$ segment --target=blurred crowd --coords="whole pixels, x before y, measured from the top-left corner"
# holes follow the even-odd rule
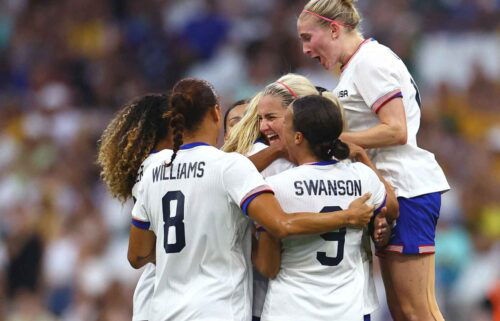
[[[95,164],[97,143],[102,131],[116,110],[131,98],[150,92],[165,92],[181,77],[194,76],[210,80],[215,86],[225,107],[237,99],[247,98],[280,75],[291,71],[306,75],[318,85],[333,90],[337,76],[326,73],[303,55],[295,30],[295,21],[305,1],[293,0],[115,0],[97,1],[75,0],[1,0],[0,8],[0,320],[12,321],[47,320],[84,321],[118,321],[131,319],[132,295],[139,273],[129,266],[126,257],[131,206],[112,199],[99,179],[99,171]],[[390,47],[406,62],[420,87],[423,100],[419,145],[435,153],[453,189],[444,195],[437,237],[437,287],[441,308],[447,320],[460,321],[500,320],[500,58],[500,2],[496,0],[359,0],[364,34]],[[377,276],[382,308],[373,321],[390,321],[385,306],[381,281]],[[447,57],[441,49],[440,60],[432,59],[439,47],[446,48],[447,39],[469,39],[456,43]],[[432,63],[449,72],[433,74]],[[458,83],[455,75],[458,71],[463,76]]]

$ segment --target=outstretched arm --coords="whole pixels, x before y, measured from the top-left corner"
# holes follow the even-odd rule
[[[271,193],[263,193],[254,198],[248,206],[247,212],[252,219],[264,227],[270,234],[276,238],[281,239],[291,235],[320,234],[344,227],[363,227],[367,225],[373,213],[374,207],[366,204],[366,201],[372,196],[368,193],[362,196],[351,203],[348,209],[340,211],[323,213],[298,213],[288,214],[284,212],[276,198]]]

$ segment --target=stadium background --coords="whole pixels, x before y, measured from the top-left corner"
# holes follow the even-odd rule
[[[281,74],[292,71],[307,75],[318,85],[332,90],[336,81],[303,55],[295,31],[295,20],[305,1],[263,0],[177,1],[147,0],[114,0],[98,1],[76,0],[1,0],[0,6],[0,225],[0,319],[9,321],[48,320],[88,321],[97,320],[130,320],[132,294],[138,275],[129,265],[126,259],[130,204],[123,205],[110,198],[101,182],[95,165],[96,143],[104,127],[118,108],[131,98],[149,92],[166,92],[179,78],[190,75],[207,79],[215,85],[225,107],[236,99],[248,97]],[[371,36],[390,47],[406,62],[420,87],[423,103],[419,144],[435,153],[453,188],[444,197],[437,237],[437,290],[443,314],[451,321],[493,320],[492,311],[500,306],[500,0],[367,0],[357,2],[365,19],[362,24],[365,36]],[[373,317],[375,321],[389,320],[383,296],[382,284],[377,271],[377,284],[383,308]]]

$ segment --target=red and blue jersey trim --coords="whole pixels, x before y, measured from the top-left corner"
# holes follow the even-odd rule
[[[134,227],[145,230],[149,230],[150,226],[150,222],[147,222],[143,221],[133,218],[132,219],[131,223]]]
[[[403,97],[402,93],[400,89],[396,89],[384,95],[378,99],[377,100],[372,106],[372,110],[376,113],[378,113],[380,109],[390,101],[393,99],[397,98],[401,98]]]
[[[265,185],[263,185],[249,192],[247,195],[240,204],[240,207],[243,213],[247,216],[248,216],[247,210],[250,203],[253,200],[259,195],[265,193],[270,193],[274,194],[274,192],[269,186]]]
[[[386,194],[382,203],[381,203],[377,209],[375,209],[374,214],[375,215],[379,214],[382,209],[382,208],[386,206],[387,196]]]

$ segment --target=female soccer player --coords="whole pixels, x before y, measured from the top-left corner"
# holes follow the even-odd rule
[[[312,236],[283,240],[282,246],[265,232],[261,233],[259,244],[259,255],[253,259],[257,268],[270,278],[277,278],[270,281],[263,312],[261,320],[301,320],[305,321],[322,320],[338,320],[353,321],[361,320],[364,315],[364,274],[361,248],[363,231],[358,229],[344,228],[317,236]],[[297,99],[287,108],[281,138],[286,144],[290,159],[299,166],[266,179],[280,202],[287,211],[307,210],[320,211],[340,210],[354,198],[366,192],[372,193],[372,202],[379,211],[385,204],[386,195],[384,186],[374,171],[362,163],[350,163],[338,162],[349,157],[349,147],[339,139],[343,127],[340,104],[321,96],[315,95]],[[394,194],[387,202],[394,204],[396,200]]]
[[[226,140],[232,128],[240,121],[244,114],[246,108],[248,104],[248,100],[244,99],[243,100],[239,100],[232,104],[226,111],[224,115],[224,139]]]
[[[391,50],[372,39],[364,39],[358,29],[360,18],[352,0],[315,0],[308,3],[300,15],[297,24],[299,37],[302,41],[304,54],[318,60],[325,69],[331,70],[340,63],[342,73],[338,85],[334,91],[343,104],[350,132],[342,134],[341,139],[368,148],[372,160],[387,180],[395,187],[399,202],[400,214],[385,255],[381,261],[389,308],[394,320],[443,320],[435,299],[434,282],[434,243],[435,229],[440,209],[441,193],[449,189],[446,179],[433,154],[419,148],[415,142],[420,120],[420,97],[416,85],[404,64]]]
[[[255,165],[265,177],[273,175],[295,166],[282,156],[286,156],[286,150],[280,138],[280,132],[286,107],[295,99],[306,95],[319,94],[318,90],[307,78],[300,75],[290,73],[281,77],[277,81],[266,86],[264,90],[252,98],[248,105],[244,116],[240,122],[236,125],[226,141],[222,149],[228,152],[237,152],[244,155],[252,155],[269,147],[276,153],[270,154],[267,159],[263,158],[268,163],[263,162]],[[325,93],[325,96],[329,95],[332,99],[335,96],[330,93]]]
[[[245,115],[229,136],[222,149],[231,152],[235,151],[248,156],[254,163],[264,177],[269,177],[295,166],[286,157],[286,149],[279,136],[281,129],[286,108],[293,100],[300,96],[319,93],[312,83],[305,77],[295,74],[287,74],[267,86],[249,102]],[[254,271],[253,318],[258,321],[262,311],[267,289],[267,279],[261,276],[258,272]],[[259,163],[253,159],[254,155],[261,155]],[[329,93],[333,99],[333,94]]]
[[[134,206],[128,256],[131,266],[138,268],[149,262],[156,262],[157,269],[154,292],[150,310],[152,320],[247,320],[251,318],[250,305],[250,222],[246,215],[266,228],[269,233],[278,238],[296,234],[323,233],[347,225],[363,226],[369,221],[373,207],[363,203],[370,197],[368,193],[354,201],[347,210],[334,213],[303,213],[285,214],[262,177],[248,159],[236,153],[225,153],[211,146],[216,143],[221,121],[221,117],[217,99],[211,85],[204,81],[195,79],[183,79],[175,85],[171,95],[169,116],[174,144],[172,157],[160,157],[152,162],[146,170],[141,181],[142,189]]]
[[[167,112],[168,102],[168,95],[148,94],[132,101],[121,108],[106,128],[100,140],[98,155],[98,163],[101,168],[101,176],[112,196],[124,201],[131,197],[135,200],[139,194],[141,180],[145,171],[154,158],[164,154],[171,155],[172,142],[168,132],[169,121],[162,116]],[[149,320],[149,304],[154,290],[155,266],[150,263],[146,267],[141,275],[135,290],[133,300],[133,321],[140,321]]]
[[[334,102],[338,101],[333,94],[315,86],[305,77],[294,74],[287,74],[268,86],[251,100],[244,117],[235,128],[223,148],[227,151],[237,151],[244,154],[252,154],[258,151],[264,152],[268,150],[286,150],[280,135],[282,129],[286,107],[297,98],[313,94],[321,94]],[[365,296],[365,309],[367,316],[379,306],[372,274],[372,258],[370,242],[370,238],[367,233],[363,239],[364,248],[363,257],[366,275]],[[268,158],[266,163],[262,162],[259,169],[264,177],[272,176],[295,166],[285,158],[277,158],[275,154]],[[259,317],[262,311],[267,285],[256,275],[254,285],[254,317]],[[373,235],[377,245],[382,245],[384,236],[387,237],[388,231],[384,233],[387,225],[386,219],[378,215],[375,220],[376,229]],[[398,212],[397,208],[391,208],[388,212],[388,220],[395,220]],[[270,140],[271,146],[267,149],[262,137]],[[387,190],[392,193],[392,187],[382,179]],[[368,166],[374,166],[368,159],[361,157]]]

